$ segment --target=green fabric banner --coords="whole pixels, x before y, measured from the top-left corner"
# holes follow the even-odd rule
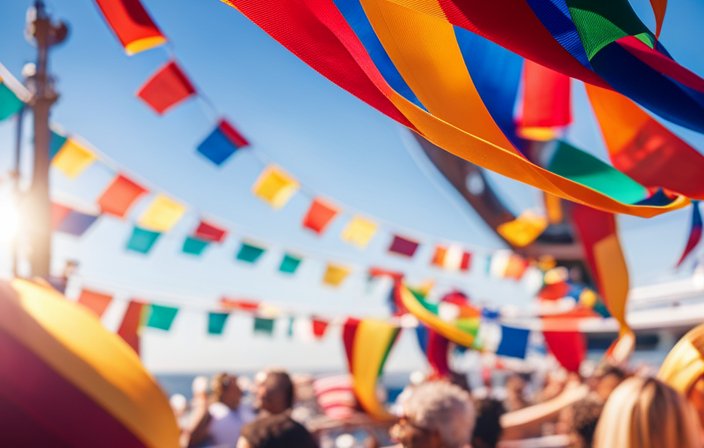
[[[146,325],[151,328],[155,328],[167,331],[169,330],[178,312],[178,308],[169,307],[158,305],[151,305],[151,311]]]

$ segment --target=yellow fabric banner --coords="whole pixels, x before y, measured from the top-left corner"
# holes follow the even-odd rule
[[[365,248],[376,233],[378,228],[376,224],[358,216],[354,216],[350,221],[344,230],[341,236],[342,240],[363,249]]]
[[[262,200],[270,204],[273,208],[278,209],[284,206],[300,187],[298,182],[280,168],[274,165],[268,165],[259,177],[252,188],[253,193]]]
[[[161,232],[168,232],[181,218],[185,212],[186,207],[176,202],[162,194],[158,194],[149,207],[142,215],[139,221],[140,226],[152,231]]]
[[[62,172],[73,180],[86,170],[98,157],[93,152],[74,139],[69,137],[56,155],[52,160],[51,165]]]
[[[328,263],[325,274],[324,273],[323,283],[336,287],[340,286],[350,273],[350,269],[344,266]]]

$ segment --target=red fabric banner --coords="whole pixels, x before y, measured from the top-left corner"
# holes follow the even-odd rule
[[[218,128],[227,138],[231,143],[239,149],[249,145],[248,140],[243,136],[226,120],[222,119],[218,124]]]
[[[150,77],[137,92],[136,95],[146,102],[157,114],[162,114],[179,103],[185,100],[197,92],[194,87],[182,71],[174,61],[170,61]]]
[[[194,233],[194,236],[200,239],[211,242],[217,242],[219,243],[223,241],[227,234],[226,230],[216,226],[203,220],[201,220],[198,227]]]
[[[586,259],[598,290],[613,317],[620,323],[622,332],[629,330],[625,318],[625,310],[629,287],[629,277],[626,262],[619,242],[615,218],[613,214],[594,209],[590,207],[578,204],[572,204],[572,216],[583,246]]]
[[[334,206],[319,198],[315,198],[310,207],[304,219],[303,226],[315,232],[320,235],[327,227],[334,218],[340,211]]]
[[[51,226],[52,230],[56,230],[56,229],[63,221],[68,215],[71,212],[71,208],[55,203],[51,203]]]
[[[121,324],[117,332],[117,334],[125,340],[129,346],[133,348],[138,355],[140,355],[140,332],[142,312],[145,303],[130,301],[129,303]]]
[[[165,43],[167,40],[151,18],[139,0],[96,0],[97,5],[102,12],[106,20],[120,41],[129,56]]]
[[[77,302],[92,311],[100,318],[102,316],[112,300],[112,296],[110,295],[104,294],[89,290],[83,289]]]
[[[121,174],[119,174],[102,194],[98,200],[98,205],[100,206],[103,213],[108,213],[123,218],[126,214],[134,202],[142,195],[148,192],[147,190]]]
[[[329,322],[317,319],[312,319],[312,328],[313,334],[316,339],[322,339],[329,325]]]
[[[587,85],[587,92],[599,124],[612,162],[615,168],[647,187],[662,188],[679,193],[693,199],[704,199],[704,178],[701,174],[704,170],[704,156],[691,146],[645,112],[632,101],[618,93]]]
[[[360,323],[360,320],[355,318],[348,318],[345,323],[343,327],[343,343],[345,348],[345,352],[348,363],[349,372],[353,372],[353,354],[354,338],[358,327]]]
[[[524,85],[524,93],[521,118],[518,123],[518,135],[531,140],[548,141],[558,136],[558,129],[571,123],[571,97],[570,78],[564,75],[529,60],[525,60],[523,77]]]
[[[390,252],[409,257],[413,257],[419,245],[419,243],[413,240],[403,237],[396,235],[395,234],[393,240],[388,250]]]
[[[580,366],[586,355],[586,345],[585,336],[581,333],[577,331],[570,332],[566,331],[543,331],[544,337],[549,350],[562,366],[570,372],[578,372]]]

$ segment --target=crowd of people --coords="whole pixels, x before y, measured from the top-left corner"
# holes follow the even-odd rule
[[[576,374],[549,375],[543,386],[531,394],[527,393],[529,382],[525,375],[513,374],[505,378],[500,399],[490,394],[480,398],[470,392],[467,382],[454,379],[428,379],[409,385],[400,396],[395,421],[367,423],[388,432],[389,438],[379,437],[371,430],[364,442],[356,442],[354,438],[338,438],[337,445],[325,441],[322,432],[301,415],[311,415],[294,411],[300,398],[291,376],[283,370],[270,369],[257,374],[252,384],[246,379],[223,373],[213,376],[208,387],[201,377],[194,382],[194,394],[189,406],[181,400],[171,400],[181,425],[183,447],[254,448],[299,447],[306,448],[337,446],[376,448],[389,445],[398,448],[477,448],[520,447],[523,440],[531,439],[532,446],[548,446],[566,448],[656,448],[665,447],[704,448],[703,431],[695,405],[683,395],[662,382],[640,372],[633,373],[604,363],[585,379]],[[251,393],[251,399],[243,403],[243,384]],[[539,445],[540,439],[553,441],[549,444]]]

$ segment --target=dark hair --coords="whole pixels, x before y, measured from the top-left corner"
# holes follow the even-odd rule
[[[303,425],[291,419],[286,413],[261,418],[247,424],[242,428],[241,435],[249,444],[251,448],[318,448],[316,441]]]
[[[229,386],[232,380],[230,375],[224,372],[222,372],[214,375],[213,376],[210,381],[210,385],[211,393],[214,398],[219,401],[222,397],[224,392]]]
[[[488,398],[475,401],[476,419],[475,427],[472,439],[472,447],[479,447],[495,448],[502,433],[502,428],[500,422],[500,418],[505,412],[505,408],[501,401]]]
[[[609,364],[602,364],[595,369],[594,376],[600,379],[610,375],[613,375],[619,378],[621,381],[627,378],[628,376],[627,372],[620,367]]]
[[[268,372],[266,381],[269,382],[284,395],[287,408],[292,408],[294,403],[294,385],[289,375],[283,371],[273,370]]]
[[[573,406],[573,425],[574,435],[580,439],[581,447],[586,448],[591,448],[593,443],[594,433],[603,408],[604,403],[599,400],[589,397],[576,402]]]

